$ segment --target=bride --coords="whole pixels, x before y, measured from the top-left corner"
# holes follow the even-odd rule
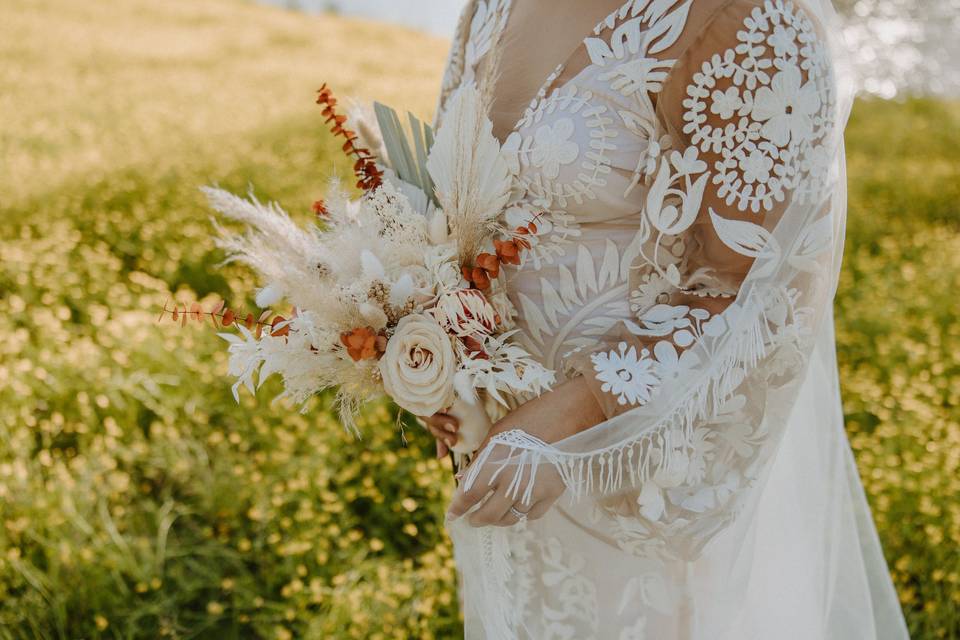
[[[506,275],[521,341],[562,381],[551,392],[523,402],[499,421],[464,473],[448,514],[461,580],[467,638],[675,639],[898,639],[908,637],[842,425],[831,309],[843,245],[845,199],[842,130],[850,107],[830,0],[471,0],[461,19],[442,89],[438,119],[442,123],[446,100],[458,87],[474,82],[487,98],[490,116],[514,174],[512,201],[503,221],[512,227],[536,220],[523,262]],[[442,413],[426,419],[442,454],[457,441],[457,420]]]

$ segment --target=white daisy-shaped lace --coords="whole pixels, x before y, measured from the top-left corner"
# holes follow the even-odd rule
[[[656,305],[669,302],[669,295],[677,288],[665,278],[656,272],[652,272],[642,276],[636,288],[631,292],[630,299],[631,310],[638,315]]]
[[[764,123],[760,133],[766,138],[781,147],[785,147],[790,142],[797,144],[812,136],[813,126],[812,118],[820,110],[821,102],[819,90],[813,80],[803,84],[800,68],[791,63],[774,76],[769,87],[762,87],[757,91],[753,112],[754,119]]]
[[[774,160],[768,156],[765,152],[759,149],[755,149],[751,152],[743,156],[740,161],[740,167],[743,173],[744,180],[749,184],[757,183],[766,184],[770,179],[774,164]]]
[[[739,111],[744,105],[744,103],[740,96],[739,88],[735,86],[731,86],[725,91],[715,90],[712,95],[711,112],[726,120],[731,119],[735,113]]]
[[[636,405],[648,402],[659,383],[656,363],[650,356],[650,352],[644,348],[638,356],[636,347],[628,346],[626,342],[621,342],[616,350],[596,353],[591,356],[597,380],[602,382],[601,390],[617,397],[618,405]]]
[[[792,27],[787,28],[782,25],[777,25],[772,33],[767,40],[768,44],[774,48],[775,55],[779,58],[796,56],[798,52],[798,47],[796,41],[797,35],[797,30]]]
[[[550,179],[555,179],[559,174],[560,166],[574,162],[579,154],[579,147],[577,143],[570,140],[574,132],[574,125],[572,120],[568,118],[559,119],[554,125],[545,124],[538,128],[534,136],[535,144],[530,158],[535,166],[542,169],[543,173]]]

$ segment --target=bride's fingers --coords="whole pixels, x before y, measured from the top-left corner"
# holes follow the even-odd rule
[[[555,499],[545,499],[534,503],[532,507],[515,501],[507,510],[501,518],[494,526],[507,527],[515,526],[521,519],[514,513],[513,509],[521,513],[525,514],[525,520],[532,521],[542,518],[554,504]]]
[[[437,438],[436,442],[437,458],[442,459],[446,457],[448,453],[448,448],[444,442]]]
[[[519,523],[520,519],[509,510],[508,510],[506,514],[502,517],[500,521],[494,524],[494,526],[503,527],[511,527]]]
[[[457,434],[452,434],[438,427],[430,425],[428,428],[430,432],[438,441],[443,443],[446,447],[451,448],[456,445],[458,438]]]
[[[510,509],[515,501],[505,495],[500,491],[494,491],[478,509],[469,515],[468,520],[469,524],[475,527],[481,527],[499,524],[505,516],[510,513]]]
[[[438,413],[423,419],[427,425],[439,428],[452,434],[456,434],[460,427],[459,422],[456,418],[448,414]]]
[[[536,520],[543,517],[555,503],[555,499],[544,499],[536,502],[530,508],[518,506],[517,509],[521,511],[526,512],[528,520]]]
[[[447,519],[456,519],[464,515],[483,500],[496,487],[491,485],[489,481],[490,473],[486,470],[481,470],[481,472],[471,485],[470,489],[465,489],[465,485],[461,484],[456,491],[447,512]]]

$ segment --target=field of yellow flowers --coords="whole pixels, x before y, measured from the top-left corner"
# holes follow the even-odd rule
[[[326,80],[343,96],[374,97],[429,115],[441,72],[445,43],[414,33],[329,16],[309,17],[231,0],[29,0],[0,7],[0,307],[0,638],[451,638],[460,635],[451,549],[440,525],[450,472],[430,458],[431,441],[415,428],[402,437],[390,407],[373,407],[362,419],[366,436],[360,443],[344,433],[321,401],[307,416],[269,403],[275,387],[233,403],[222,343],[211,330],[155,322],[167,297],[185,301],[221,298],[250,306],[251,275],[239,268],[219,268],[209,218],[197,186],[215,182],[239,192],[254,184],[261,199],[275,199],[304,219],[330,177],[350,171],[312,106],[313,90]],[[850,128],[851,209],[848,252],[838,307],[840,354],[849,429],[887,554],[915,639],[960,638],[960,175],[960,104],[912,99],[904,103],[862,102]]]

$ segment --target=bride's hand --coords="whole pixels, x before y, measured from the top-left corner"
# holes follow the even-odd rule
[[[565,488],[559,475],[551,464],[543,464],[537,469],[532,494],[528,502],[508,495],[508,489],[514,477],[513,471],[507,467],[497,474],[502,465],[497,464],[500,453],[494,450],[467,492],[462,483],[455,494],[447,516],[454,519],[464,515],[482,501],[482,505],[469,515],[468,520],[472,526],[511,526],[523,518],[532,520],[542,517],[563,493]],[[605,417],[596,399],[582,378],[576,378],[523,405],[496,423],[479,451],[488,446],[501,447],[506,456],[504,445],[488,444],[497,434],[519,429],[548,443],[554,443],[594,426],[604,421]],[[520,481],[520,487],[526,487],[528,477]]]
[[[457,489],[447,515],[450,520],[459,518],[468,513],[467,520],[473,527],[494,526],[513,526],[521,520],[535,520],[544,516],[565,491],[565,486],[555,468],[550,463],[542,463],[535,471],[534,484],[527,500],[523,500],[530,477],[531,468],[525,469],[517,488],[511,490],[516,470],[508,466],[503,469],[499,463],[506,452],[505,447],[503,452],[493,451],[468,491],[463,484]],[[504,448],[499,443],[490,446]],[[476,504],[481,505],[471,512]]]
[[[457,418],[445,413],[438,413],[428,417],[418,417],[424,424],[436,440],[437,458],[441,459],[447,456],[449,449],[456,445],[460,426]]]

